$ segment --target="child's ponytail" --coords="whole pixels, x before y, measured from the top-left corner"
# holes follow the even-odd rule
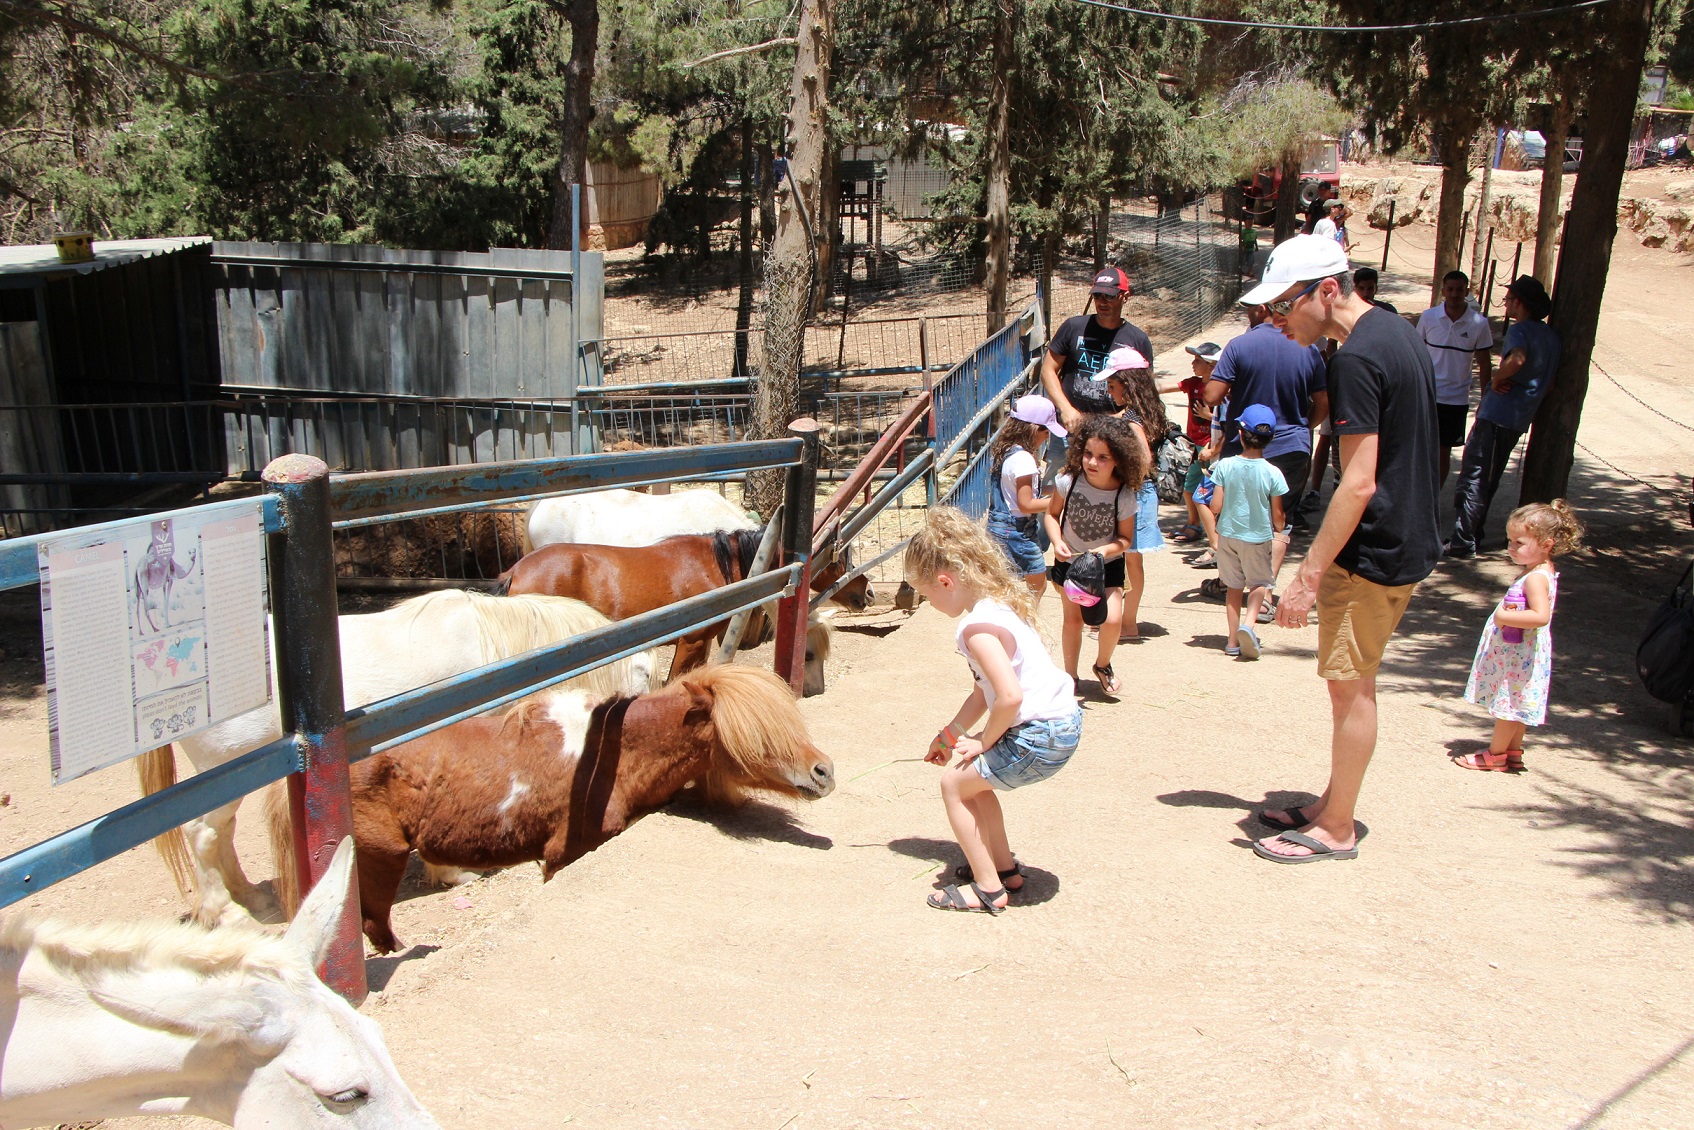
[[[1550,556],[1563,556],[1581,548],[1584,526],[1565,499],[1556,499],[1549,503],[1533,503],[1518,508],[1509,516],[1508,525],[1517,525],[1532,534],[1537,540],[1551,543]]]

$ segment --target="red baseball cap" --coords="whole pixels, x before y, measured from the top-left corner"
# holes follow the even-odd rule
[[[1122,297],[1128,294],[1130,287],[1130,279],[1121,269],[1114,267],[1107,267],[1097,274],[1090,291],[1091,295],[1103,297]]]

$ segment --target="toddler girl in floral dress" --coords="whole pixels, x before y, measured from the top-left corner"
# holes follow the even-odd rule
[[[1479,643],[1465,695],[1467,701],[1486,707],[1496,722],[1489,747],[1452,758],[1455,764],[1466,769],[1503,772],[1524,772],[1522,743],[1528,726],[1542,724],[1545,720],[1551,671],[1552,649],[1550,623],[1557,597],[1558,577],[1551,559],[1578,549],[1583,528],[1564,499],[1548,504],[1533,504],[1514,510],[1507,523],[1508,554],[1523,569],[1491,616]]]

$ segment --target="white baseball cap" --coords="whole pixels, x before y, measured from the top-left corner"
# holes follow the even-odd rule
[[[1043,427],[1057,438],[1065,438],[1068,432],[1058,420],[1055,407],[1049,399],[1036,393],[1019,398],[1015,403],[1010,413],[1011,418]]]
[[[1269,257],[1260,283],[1241,295],[1240,305],[1255,306],[1277,300],[1296,283],[1310,282],[1350,271],[1351,267],[1344,250],[1334,237],[1314,235],[1295,235],[1277,245]]]

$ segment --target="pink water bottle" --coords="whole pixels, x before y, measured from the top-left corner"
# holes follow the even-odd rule
[[[1514,583],[1509,589],[1502,603],[1503,610],[1511,611],[1522,611],[1527,607],[1523,594],[1521,583]],[[1502,625],[1499,630],[1503,641],[1514,644],[1522,643],[1524,638],[1524,628]]]

